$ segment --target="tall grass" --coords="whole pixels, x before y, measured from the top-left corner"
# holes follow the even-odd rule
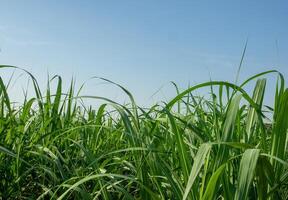
[[[24,70],[32,81],[35,97],[31,98],[26,97],[20,107],[12,104],[9,95],[9,86],[0,79],[0,199],[161,199],[191,199],[195,200],[230,199],[240,200],[245,199],[288,199],[287,129],[288,125],[288,90],[285,85],[283,76],[276,71],[269,71],[258,74],[237,85],[223,81],[212,81],[193,86],[184,91],[177,90],[176,96],[169,102],[153,105],[149,109],[138,107],[130,91],[108,80],[104,80],[119,87],[130,99],[130,104],[122,105],[107,98],[96,96],[81,96],[77,91],[73,79],[68,92],[63,91],[61,76],[55,76],[50,80],[45,91],[41,91],[37,81],[30,73]],[[263,106],[266,82],[265,75],[274,74],[279,78],[275,87],[275,106]],[[81,104],[81,100],[86,98],[105,101],[95,110]],[[209,97],[196,96],[194,91],[206,87],[210,90]],[[244,89],[248,83],[256,85],[252,94],[247,93]],[[274,115],[270,124],[265,121],[267,114],[265,109]],[[57,86],[55,92],[50,89],[50,82],[56,82]],[[0,68],[18,68],[11,66],[0,66]]]

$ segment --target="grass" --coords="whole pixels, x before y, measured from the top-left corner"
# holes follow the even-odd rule
[[[62,80],[60,76],[55,76],[50,80],[57,83],[56,91],[52,91],[48,83],[46,92],[41,91],[36,79],[28,72],[24,70],[32,81],[35,97],[31,98],[26,97],[20,107],[15,105],[9,99],[9,84],[0,79],[0,199],[169,199],[191,199],[195,200],[230,199],[240,200],[245,199],[288,199],[287,131],[288,125],[288,90],[285,86],[283,75],[273,70],[258,74],[237,85],[223,81],[212,81],[193,86],[183,91],[177,90],[177,95],[171,101],[154,105],[147,109],[137,106],[131,93],[121,86],[106,79],[101,79],[119,87],[130,99],[130,104],[122,105],[107,98],[95,96],[82,96],[77,92],[73,79],[67,94],[62,88]],[[274,74],[279,78],[275,86],[275,106],[263,106],[266,82],[265,76]],[[80,101],[86,98],[105,101],[97,110],[84,106]],[[195,91],[205,87],[210,89],[209,97],[195,96]],[[256,84],[252,95],[245,92],[245,85]],[[2,65],[0,68],[13,68],[23,70],[16,67]],[[271,113],[273,116],[269,124],[266,119]]]

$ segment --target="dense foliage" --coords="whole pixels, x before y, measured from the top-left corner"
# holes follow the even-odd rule
[[[241,200],[246,199],[288,199],[287,129],[288,125],[288,91],[285,87],[283,76],[276,71],[263,72],[238,85],[222,81],[213,81],[200,84],[181,92],[176,86],[177,94],[171,101],[151,106],[150,109],[138,107],[130,93],[124,88],[108,80],[104,80],[119,87],[131,99],[130,104],[122,105],[106,98],[94,96],[80,96],[76,90],[73,81],[68,92],[62,91],[62,79],[58,75],[50,79],[58,84],[54,92],[47,85],[47,90],[41,91],[35,78],[28,72],[24,70],[32,80],[35,98],[25,98],[20,107],[13,104],[9,98],[9,86],[0,77],[0,199],[153,199],[229,199]],[[263,76],[274,73],[278,78],[276,89],[274,106],[262,105],[265,92],[266,80]],[[105,101],[95,110],[78,102],[86,98]],[[194,96],[195,90],[205,87],[209,89],[209,97]],[[255,85],[253,94],[248,94],[244,89],[248,83]],[[0,68],[17,68],[10,66],[0,66]],[[271,115],[271,120],[266,119]]]

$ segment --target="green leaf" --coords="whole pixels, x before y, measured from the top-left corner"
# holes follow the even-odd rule
[[[183,198],[183,200],[187,199],[188,196],[195,181],[198,176],[201,169],[205,161],[205,160],[211,149],[211,145],[207,143],[205,143],[201,145],[198,151],[194,160],[194,161],[190,174],[187,185],[186,186],[182,200]]]
[[[238,186],[236,190],[235,198],[233,199],[237,200],[241,200],[249,198],[248,197],[250,186],[251,185],[254,178],[256,166],[257,164],[258,158],[260,154],[260,150],[258,149],[249,149],[244,152],[244,153],[241,160],[240,165],[238,176]]]
[[[219,189],[219,185],[217,185],[219,177],[220,177],[224,170],[226,166],[226,164],[224,164],[220,166],[213,174],[210,179],[206,188],[206,190],[202,199],[200,200],[212,200],[214,197],[215,192],[218,187]]]

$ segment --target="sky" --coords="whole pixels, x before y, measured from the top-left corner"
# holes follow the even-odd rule
[[[14,65],[26,69],[35,75],[41,85],[45,86],[48,72],[51,77],[56,74],[61,75],[68,86],[72,76],[76,78],[78,84],[82,83],[94,76],[107,78],[124,86],[133,93],[138,103],[143,105],[160,100],[168,100],[176,94],[170,80],[175,82],[184,90],[187,86],[211,80],[222,80],[234,82],[246,40],[248,39],[248,44],[240,75],[240,81],[244,80],[250,76],[263,71],[273,69],[278,70],[288,77],[288,1],[248,0],[236,1],[148,0],[99,1],[95,0],[51,0],[47,1],[37,0],[0,0],[0,64]],[[85,86],[84,94],[104,96],[122,101],[122,92],[114,87],[98,80],[90,80]],[[26,80],[23,74],[11,89],[13,95],[19,97]],[[1,69],[0,76],[7,79],[11,76],[11,71]],[[268,85],[275,86],[274,79]]]

